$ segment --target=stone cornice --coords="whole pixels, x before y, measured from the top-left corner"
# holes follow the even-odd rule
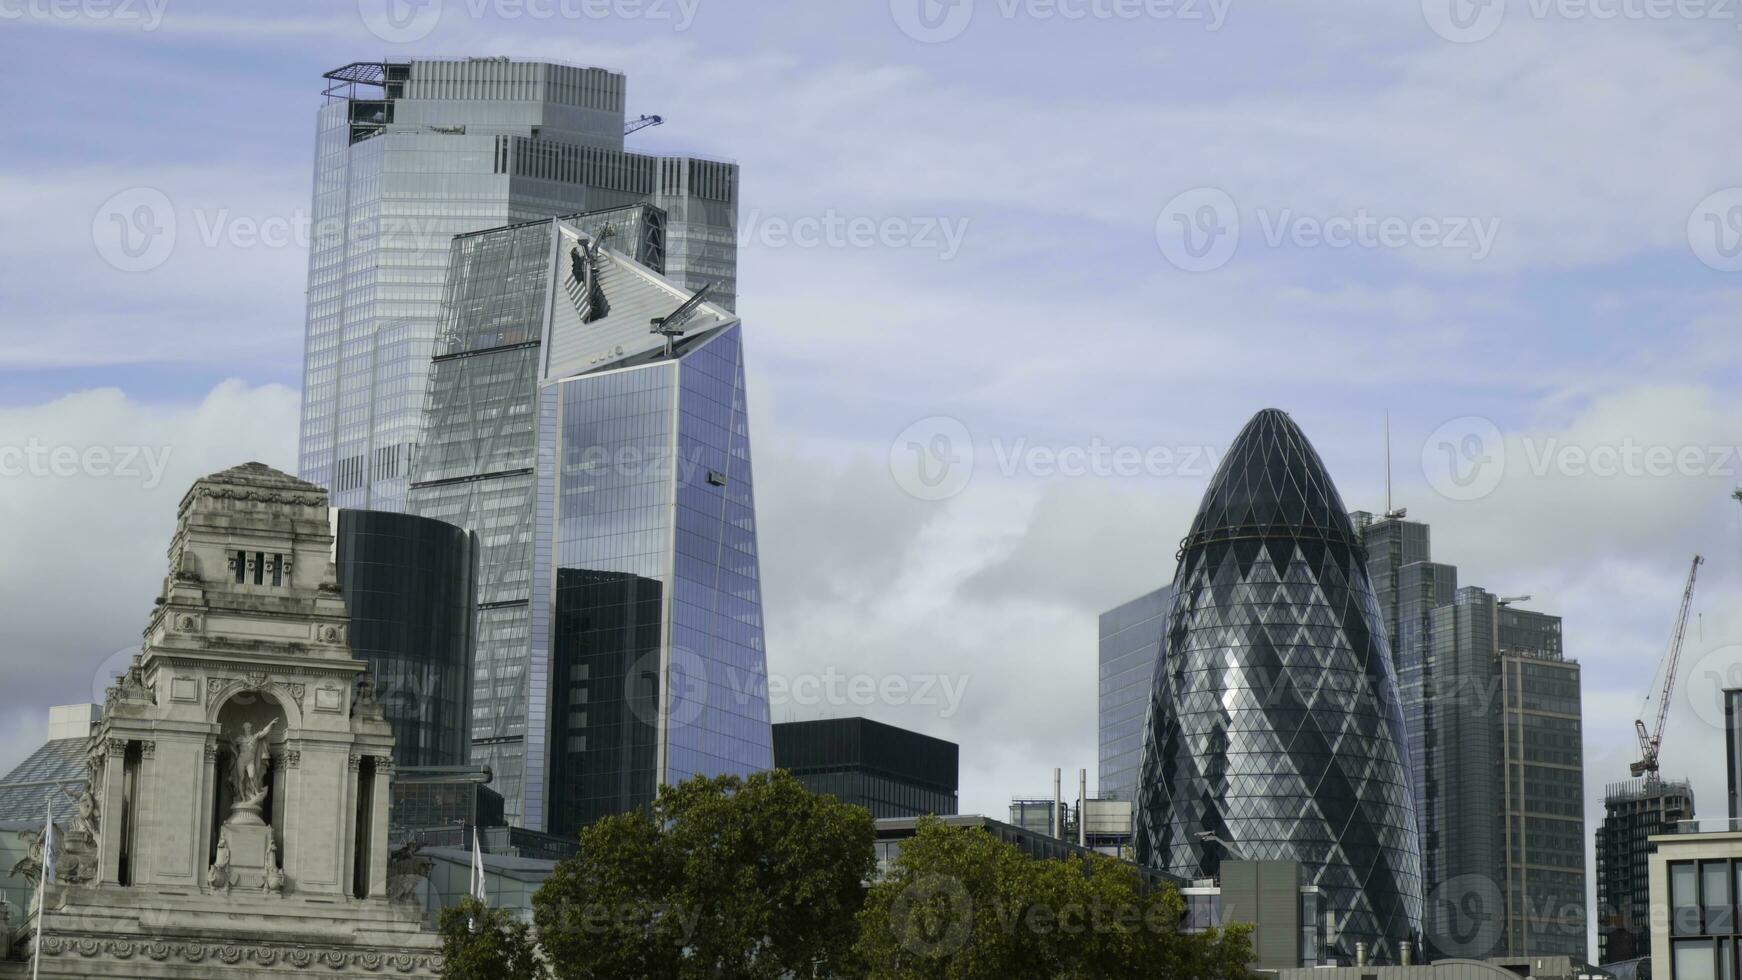
[[[434,976],[439,969],[440,957],[434,950],[409,947],[385,950],[330,944],[318,945],[286,943],[143,939],[111,935],[56,934],[51,928],[42,938],[41,950],[44,957],[69,957],[116,962],[138,960],[219,966],[249,965],[293,972],[316,966],[374,974]]]

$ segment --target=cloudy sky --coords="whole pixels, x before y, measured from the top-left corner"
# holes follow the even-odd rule
[[[1724,806],[1709,692],[1742,657],[1742,517],[1738,369],[1742,367],[1742,129],[1725,122],[1742,83],[1742,4],[1476,0],[863,0],[438,0],[275,4],[179,0],[0,0],[0,77],[9,96],[0,182],[0,506],[11,554],[0,566],[0,614],[10,627],[0,694],[0,770],[41,740],[48,704],[89,700],[114,653],[135,644],[160,578],[175,501],[195,476],[249,459],[294,467],[314,117],[325,71],[350,61],[432,55],[546,58],[626,71],[630,114],[661,113],[668,123],[631,138],[634,149],[725,157],[742,164],[740,310],[747,324],[770,666],[774,677],[903,678],[909,694],[859,706],[850,697],[787,697],[776,719],[862,712],[960,741],[964,810],[997,814],[1011,796],[1048,792],[1052,767],[1094,769],[1097,613],[1170,580],[1177,546],[1219,451],[1258,408],[1288,409],[1316,443],[1352,509],[1384,506],[1386,412],[1391,416],[1396,502],[1433,526],[1436,559],[1460,565],[1462,579],[1565,617],[1567,651],[1583,663],[1590,814],[1634,750],[1631,731],[1695,550],[1709,558],[1665,754],[1667,773],[1692,775],[1708,816]],[[174,223],[153,254],[129,254],[129,224],[145,198],[167,201]]]

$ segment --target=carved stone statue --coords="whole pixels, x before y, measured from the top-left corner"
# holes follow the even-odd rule
[[[275,839],[269,833],[266,843],[266,856],[262,884],[262,891],[269,894],[282,894],[285,887],[286,877],[280,869],[278,862],[278,851]]]
[[[254,731],[251,723],[244,723],[242,733],[232,739],[232,760],[231,779],[236,809],[251,809],[258,813],[259,806],[266,796],[265,775],[268,756],[268,736],[277,723],[275,718],[258,732]]]
[[[427,878],[433,866],[433,860],[419,855],[422,843],[412,842],[390,854],[388,862],[388,897],[390,901],[401,902],[416,901],[418,883]]]
[[[227,833],[220,833],[216,854],[216,859],[209,870],[207,878],[208,884],[211,888],[228,893],[233,882],[230,871],[231,855]]]
[[[19,839],[27,843],[26,855],[18,861],[11,870],[10,875],[14,877],[22,877],[34,888],[42,876],[43,866],[43,841],[41,831],[27,830],[19,832]]]
[[[91,785],[87,783],[79,793],[72,789],[63,787],[63,791],[77,799],[77,814],[72,824],[71,832],[83,836],[92,842],[99,839],[100,818],[97,800]]]

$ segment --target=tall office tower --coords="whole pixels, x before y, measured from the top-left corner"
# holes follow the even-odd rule
[[[772,766],[740,322],[724,308],[699,300],[658,273],[664,215],[640,204],[599,213],[536,221],[458,237],[453,241],[443,321],[409,502],[412,512],[476,530],[480,537],[479,618],[472,762],[491,765],[511,823],[562,835],[652,799],[658,785],[697,774],[748,773]],[[652,318],[663,318],[663,334],[648,331]]]
[[[1099,752],[1097,794],[1102,799],[1132,801],[1140,767],[1144,727],[1165,625],[1173,594],[1171,584],[1102,613],[1099,618],[1099,683],[1098,702]]]
[[[1502,604],[1493,596],[1475,589],[1460,589],[1460,599],[1493,606],[1501,715],[1497,743],[1503,762],[1498,802],[1502,820],[1499,838],[1506,914],[1502,956],[1562,955],[1588,957],[1581,683],[1580,664],[1563,658],[1561,618]]]
[[[1606,964],[1650,956],[1650,929],[1649,862],[1655,848],[1649,841],[1655,835],[1674,833],[1677,822],[1695,819],[1695,799],[1689,782],[1638,779],[1606,786],[1605,816],[1596,836],[1597,892],[1599,961]]]
[[[1412,766],[1422,847],[1425,940],[1430,957],[1469,956],[1585,955],[1582,750],[1578,664],[1563,658],[1560,618],[1513,607],[1479,588],[1458,589],[1457,567],[1431,561],[1429,526],[1394,515],[1376,519],[1364,511],[1350,515],[1369,549],[1369,565],[1392,638]],[[1473,927],[1470,907],[1489,904],[1479,925]]]
[[[327,73],[326,103],[318,111],[299,461],[300,476],[329,488],[338,507],[403,511],[439,320],[450,240],[456,235],[527,220],[647,202],[667,216],[665,274],[686,289],[713,283],[712,301],[730,310],[735,301],[737,166],[728,163],[625,152],[625,77],[606,70],[493,58],[463,60],[354,63]]]
[[[1357,945],[1365,943],[1378,962],[1393,961],[1420,933],[1422,902],[1418,837],[1404,733],[1387,636],[1368,575],[1365,549],[1319,456],[1285,412],[1262,410],[1242,429],[1213,478],[1181,550],[1161,667],[1157,672],[1139,783],[1136,851],[1140,863],[1189,878],[1217,875],[1224,860],[1299,860],[1306,883],[1321,889],[1331,945],[1345,962],[1354,963]]]

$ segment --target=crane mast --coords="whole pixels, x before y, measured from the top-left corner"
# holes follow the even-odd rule
[[[1654,728],[1648,728],[1644,718],[1635,721],[1642,757],[1630,766],[1632,775],[1636,777],[1643,775],[1650,781],[1657,781],[1659,773],[1659,755],[1673,689],[1691,609],[1692,598],[1699,568],[1703,561],[1703,557],[1695,554],[1690,568],[1670,644],[1664,655],[1664,676]]]

